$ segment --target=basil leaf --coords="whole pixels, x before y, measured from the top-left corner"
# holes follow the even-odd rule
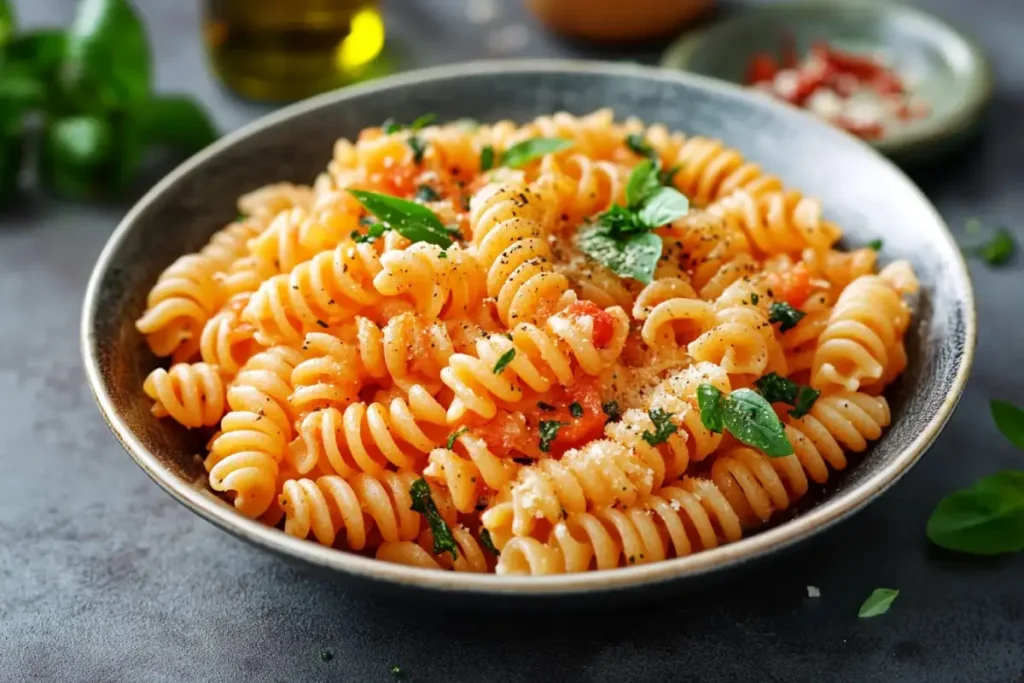
[[[456,440],[462,435],[469,431],[468,427],[464,426],[454,432],[450,434],[446,442],[446,447],[449,451],[454,447]]]
[[[782,377],[775,373],[771,373],[755,380],[755,385],[759,391],[769,403],[782,402],[794,406],[794,410],[789,411],[789,415],[799,418],[809,413],[821,392],[808,386],[801,385],[787,378]]]
[[[424,478],[420,478],[411,485],[409,493],[412,500],[412,510],[425,515],[433,536],[433,554],[438,555],[444,552],[450,552],[453,560],[458,558],[457,545],[452,535],[450,528],[440,514],[432,498],[429,485]]]
[[[1012,235],[1006,228],[998,228],[992,238],[984,244],[976,248],[976,254],[990,266],[999,266],[1008,262],[1013,256],[1015,252],[1015,243]]]
[[[1024,471],[1005,471],[979,480],[971,487],[951,494],[939,502],[927,523],[926,532],[932,542],[946,549],[978,555],[993,555],[1024,550]]]
[[[648,196],[638,214],[639,219],[642,224],[653,229],[672,222],[687,214],[689,207],[689,201],[687,197],[674,188],[661,187]]]
[[[602,227],[605,234],[618,236],[620,233],[637,232],[643,232],[647,231],[647,227],[639,223],[636,213],[616,204],[598,216],[596,224]]]
[[[580,232],[577,243],[578,248],[592,258],[622,277],[631,277],[644,284],[650,284],[656,267],[662,253],[662,242],[660,237],[651,232],[634,233],[617,238],[607,235],[600,225]]]
[[[482,529],[479,534],[481,543],[482,546],[496,557],[500,557],[500,551],[495,546],[492,538],[488,529]]]
[[[670,436],[678,431],[678,426],[671,422],[672,414],[666,411],[656,408],[650,410],[648,414],[654,424],[655,430],[654,434],[646,430],[642,433],[642,439],[650,445],[655,446],[667,441]]]
[[[407,143],[413,152],[413,161],[418,165],[422,163],[423,157],[426,150],[426,144],[422,139],[414,135],[408,138]]]
[[[760,395],[750,389],[739,389],[730,393],[723,402],[723,423],[730,433],[740,441],[761,451],[770,457],[780,457],[793,454],[793,448],[786,436],[781,422],[769,403]]]
[[[77,198],[87,198],[103,194],[107,187],[105,183],[114,154],[114,131],[104,119],[93,116],[78,116],[55,120],[46,127],[40,157],[40,174],[43,181],[61,194]]]
[[[581,404],[574,401],[569,406],[569,411],[572,417],[576,418],[580,418],[584,415],[584,410]]]
[[[13,37],[8,44],[4,64],[19,67],[33,74],[45,83],[56,81],[61,63],[65,55],[67,39],[65,32],[53,30],[27,31]]]
[[[879,239],[871,240],[867,245],[867,247],[872,249],[877,252],[883,248],[883,240]]]
[[[135,109],[140,121],[142,140],[143,145],[160,145],[170,147],[185,154],[192,154],[212,143],[217,137],[217,133],[205,110],[190,98],[185,96],[155,96]]]
[[[899,594],[899,590],[887,588],[876,588],[865,601],[860,608],[858,614],[858,618],[870,618],[884,614],[889,611],[891,605]]]
[[[646,200],[661,188],[658,178],[658,163],[648,159],[637,165],[631,172],[627,183],[626,194],[627,207],[631,210],[638,210]]]
[[[806,313],[797,309],[785,302],[773,302],[769,308],[769,315],[768,319],[770,323],[780,323],[779,331],[783,333],[796,326]]]
[[[493,374],[499,374],[505,370],[515,357],[516,353],[516,348],[510,348],[499,357],[493,368]]]
[[[446,248],[453,243],[450,233],[430,209],[420,204],[389,195],[360,190],[349,189],[348,192],[353,196],[369,211],[401,235],[414,242],[425,242]]]
[[[147,39],[141,21],[128,0],[84,0],[79,4],[77,14],[68,34],[66,50],[61,76],[63,88],[83,111],[97,111],[145,101],[149,98],[151,87],[150,56]]]
[[[1019,448],[1024,449],[1024,410],[1008,402],[1000,400],[991,400],[990,405],[991,414],[1000,432],[1014,445]]]
[[[631,133],[625,137],[625,142],[628,148],[637,155],[657,160],[657,156],[654,149],[646,140],[642,133]]]
[[[396,133],[400,131],[404,128],[402,124],[397,123],[394,118],[388,117],[381,125],[382,131],[388,135]]]
[[[723,400],[723,394],[718,388],[708,383],[703,383],[698,386],[697,393],[698,406],[702,425],[713,433],[721,433],[724,429]]]
[[[480,171],[487,171],[493,168],[495,159],[494,148],[490,145],[486,145],[481,149],[480,156]]]
[[[561,427],[565,426],[565,423],[554,421],[539,421],[539,447],[542,452],[549,452],[551,444],[555,439]]]
[[[561,151],[573,146],[573,141],[559,138],[533,138],[516,144],[507,149],[501,157],[501,164],[510,168],[519,168],[538,158]]]
[[[412,131],[417,131],[435,122],[438,117],[435,113],[426,113],[416,118],[409,126]]]

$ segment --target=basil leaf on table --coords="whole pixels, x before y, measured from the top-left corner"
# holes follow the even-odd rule
[[[794,450],[787,438],[782,424],[769,403],[760,394],[748,389],[739,389],[730,393],[723,402],[723,422],[730,433],[740,441],[761,451],[770,457],[781,457],[793,454]]]
[[[644,284],[650,284],[655,270],[662,253],[662,242],[660,237],[650,232],[631,233],[617,237],[610,236],[602,226],[595,226],[580,232],[577,244],[582,251],[607,267],[621,277],[630,277]]]
[[[205,111],[189,97],[177,95],[155,96],[133,109],[139,118],[143,146],[160,145],[169,147],[186,154],[193,154],[213,142],[217,137],[217,133]]]
[[[450,231],[443,225],[438,217],[428,208],[420,204],[389,195],[360,190],[349,189],[348,192],[356,198],[373,215],[403,236],[414,242],[425,242],[442,247],[448,247],[453,243]]]
[[[990,266],[1000,266],[1008,262],[1014,256],[1016,245],[1012,235],[1006,228],[997,228],[991,239],[985,243],[975,248],[976,255]]]
[[[882,615],[888,612],[893,602],[899,595],[900,591],[896,589],[884,588],[876,588],[865,601],[860,608],[858,614],[858,618],[869,618]]]
[[[1000,400],[991,400],[990,409],[997,427],[1006,438],[1018,448],[1024,449],[1024,410],[1008,402]]]
[[[1024,471],[1005,471],[979,480],[970,488],[952,493],[940,502],[929,519],[926,528],[929,539],[935,544],[947,549],[976,555],[993,555],[1024,550]]]
[[[573,141],[559,138],[532,138],[516,144],[508,148],[501,156],[500,165],[506,166],[510,168],[518,168],[538,158],[567,149],[574,145]]]
[[[103,110],[146,101],[151,93],[151,71],[150,56],[146,34],[138,16],[128,0],[83,0],[67,37],[67,43],[61,71],[61,84],[77,107],[85,111]]]
[[[104,180],[107,176],[114,149],[114,130],[104,119],[94,116],[75,116],[55,120],[49,123],[44,130],[43,144],[40,153],[40,171],[43,181],[62,194],[78,198],[86,198],[102,194],[105,189]]]

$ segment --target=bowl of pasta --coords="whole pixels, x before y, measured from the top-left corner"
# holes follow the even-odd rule
[[[898,169],[859,140],[793,109],[712,79],[631,65],[517,60],[419,71],[313,98],[238,130],[186,162],[151,190],[122,221],[98,259],[84,302],[82,345],[87,376],[104,416],[132,458],[165,490],[203,518],[256,545],[366,583],[445,594],[576,595],[684,583],[791,546],[855,512],[895,483],[934,441],[960,397],[971,363],[975,337],[974,297],[962,257],[937,211]]]

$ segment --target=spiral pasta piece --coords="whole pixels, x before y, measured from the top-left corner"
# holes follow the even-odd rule
[[[200,339],[200,354],[203,362],[217,366],[222,375],[227,378],[233,377],[247,360],[259,349],[253,337],[255,329],[252,325],[241,320],[240,311],[248,301],[250,295],[242,293],[231,300],[204,325]]]
[[[634,319],[644,321],[640,336],[648,346],[655,349],[664,348],[668,349],[689,344],[716,324],[716,313],[713,305],[699,299],[692,286],[681,278],[661,278],[646,286],[637,297],[632,313]]]
[[[901,372],[906,361],[903,340],[910,318],[909,310],[898,291],[879,275],[860,276],[841,293],[833,309],[827,326],[820,335],[811,370],[811,385],[819,389],[839,388],[854,391],[861,387],[872,387],[891,375]]]
[[[426,243],[416,243],[404,250],[385,252],[380,259],[381,270],[373,278],[373,285],[380,294],[390,297],[408,296],[412,298],[416,310],[422,315],[433,318],[437,317],[448,318],[468,314],[476,310],[482,303],[486,287],[484,270],[473,256],[456,245],[445,249]]]
[[[446,439],[449,432],[445,409],[424,387],[413,386],[406,397],[394,397],[388,402],[357,402],[347,406],[343,411],[331,406],[305,415],[298,430],[299,436],[290,444],[288,458],[297,473],[304,475],[315,469],[348,477],[362,471],[378,477],[386,468],[409,469],[420,466],[424,456]]]
[[[296,207],[308,207],[314,198],[310,187],[286,182],[264,186],[243,195],[238,199],[237,204],[238,211],[244,216],[267,220],[283,211]]]
[[[744,231],[752,244],[760,253],[767,255],[798,253],[807,248],[816,251],[829,250],[842,234],[838,227],[822,218],[820,202],[814,198],[806,197],[793,190],[770,192],[756,197],[743,189],[715,201],[706,208],[707,212]]]
[[[489,567],[484,550],[466,527],[460,524],[456,524],[450,528],[457,547],[457,557],[453,560],[447,551],[436,556],[433,552],[433,536],[429,529],[425,529],[416,541],[383,542],[376,552],[376,559],[385,561],[428,569],[444,569],[459,572],[469,572],[480,573],[488,571]]]
[[[357,312],[380,301],[381,296],[372,286],[373,277],[381,270],[380,258],[371,244],[357,244],[348,238],[335,249],[319,253],[309,261],[300,264],[289,274],[277,275],[263,282],[243,310],[242,318],[257,328],[256,339],[265,345],[280,343],[298,344],[304,333],[325,328],[337,323],[350,321]]]
[[[275,217],[268,228],[248,243],[249,254],[268,271],[276,273],[290,273],[298,264],[307,261],[320,252],[334,248],[353,231],[358,229],[361,206],[355,199],[346,193],[339,192],[318,200],[327,206],[310,211],[302,207],[296,207],[282,212]]]
[[[631,170],[628,166],[608,161],[590,159],[582,154],[569,154],[560,160],[552,156],[545,156],[541,164],[538,184],[547,184],[554,189],[554,193],[563,223],[574,226],[584,219],[610,208],[613,203],[625,204],[625,193]]]
[[[158,417],[170,417],[184,426],[191,428],[216,425],[225,411],[225,391],[223,381],[215,366],[205,363],[179,363],[166,370],[158,367],[148,375],[142,389],[154,402],[152,413]]]
[[[665,163],[667,168],[680,168],[673,178],[673,184],[698,207],[704,207],[716,200],[739,190],[743,190],[755,197],[782,190],[782,184],[778,177],[764,173],[758,165],[745,160],[738,151],[725,146],[721,141],[697,136],[687,139]]]
[[[469,410],[487,419],[496,415],[498,402],[513,403],[522,399],[525,387],[541,395],[557,384],[563,386],[572,382],[575,366],[587,375],[596,376],[609,367],[622,352],[629,326],[628,316],[620,308],[614,307],[603,312],[609,317],[612,332],[601,348],[594,342],[593,321],[587,322],[587,317],[565,313],[550,317],[545,330],[527,323],[519,324],[509,335],[493,334],[476,340],[476,354],[458,353],[451,356],[448,366],[441,372],[441,380],[456,396],[448,411],[449,421],[456,421]],[[509,359],[503,371],[495,372],[499,360],[508,355]]]
[[[668,261],[678,263],[700,297],[705,300],[713,300],[720,296],[728,286],[740,279],[754,274],[759,269],[751,254],[751,244],[743,231],[714,215],[704,211],[692,211],[671,225],[659,230],[663,241],[662,263]]]
[[[502,489],[510,482],[518,467],[514,462],[501,458],[492,452],[484,440],[470,433],[457,436],[452,448],[436,448],[430,452],[428,465],[424,470],[424,475],[432,480],[444,485],[451,494],[454,506],[459,512],[468,513],[476,509],[480,495],[488,489],[495,491]]]

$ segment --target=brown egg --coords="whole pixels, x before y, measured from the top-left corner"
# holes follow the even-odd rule
[[[571,37],[604,42],[626,42],[668,35],[708,9],[714,4],[714,0],[526,0],[526,4],[542,22],[554,30]]]

